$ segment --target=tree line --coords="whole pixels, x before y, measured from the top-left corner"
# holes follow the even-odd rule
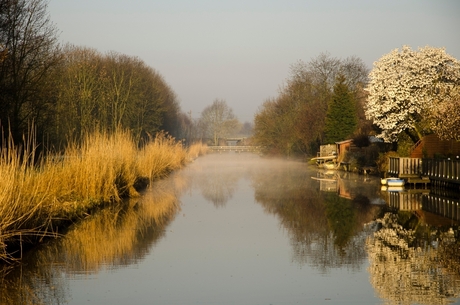
[[[445,140],[460,140],[460,62],[451,56],[442,48],[425,47],[414,50],[405,45],[401,50],[394,50],[374,63],[373,69],[369,71],[361,59],[354,57],[339,59],[324,53],[306,63],[301,61],[291,66],[290,76],[277,97],[266,100],[255,115],[254,128],[254,141],[271,152],[284,155],[297,154],[314,155],[321,144],[330,144],[352,138],[357,146],[367,146],[371,135],[384,141],[400,145],[413,145],[424,136],[433,133]]]
[[[254,138],[258,144],[268,148],[273,153],[288,155],[295,153],[315,154],[320,144],[342,140],[352,136],[355,132],[368,133],[370,126],[369,122],[365,118],[361,105],[365,97],[363,88],[367,81],[368,70],[362,60],[356,57],[341,59],[336,58],[327,53],[323,53],[307,63],[300,61],[291,66],[289,77],[276,98],[271,98],[265,101],[256,114],[254,122]]]
[[[46,1],[41,0],[0,0],[0,124],[4,137],[9,135],[19,144],[30,131],[33,124],[37,140],[51,147],[62,147],[69,139],[80,140],[86,133],[94,131],[112,131],[120,127],[131,130],[134,136],[139,140],[154,135],[160,130],[164,130],[176,137],[183,137],[184,125],[190,123],[187,116],[181,112],[178,100],[174,92],[159,73],[138,58],[114,52],[103,54],[94,49],[72,45],[59,46],[57,39],[57,29],[48,17]]]
[[[217,99],[203,110],[199,119],[192,119],[191,114],[182,113],[176,94],[157,71],[135,56],[130,56],[113,51],[103,54],[95,49],[68,44],[63,46],[58,44],[57,29],[48,17],[46,0],[0,0],[0,126],[3,134],[0,141],[11,136],[15,143],[21,143],[24,138],[30,138],[29,132],[34,129],[34,137],[45,147],[57,149],[64,147],[68,141],[80,141],[89,133],[96,131],[112,132],[119,128],[128,129],[139,142],[161,131],[165,131],[177,139],[183,139],[189,144],[200,139],[217,145],[219,139],[242,132],[247,136],[251,131],[251,123],[241,124],[224,99]]]
[[[231,135],[254,133],[253,141],[274,153],[288,155],[295,153],[313,155],[321,145],[351,138],[365,146],[368,135],[374,135],[388,142],[399,143],[405,142],[414,143],[426,134],[435,133],[441,138],[460,140],[460,63],[443,49],[428,47],[413,50],[406,46],[392,51],[375,62],[370,71],[359,57],[341,59],[324,52],[308,62],[299,61],[291,66],[289,76],[276,97],[267,99],[255,114],[253,127],[250,123],[240,124],[224,100],[216,99],[213,104],[203,110],[201,117],[197,120],[182,112],[177,96],[159,73],[139,58],[118,53],[113,51],[103,54],[92,48],[58,44],[56,28],[49,18],[45,0],[0,0],[0,125],[2,132],[1,141],[10,134],[15,143],[20,143],[31,130],[35,130],[35,136],[41,143],[54,148],[63,147],[69,139],[80,140],[87,132],[98,131],[110,132],[118,128],[130,129],[139,142],[163,130],[174,136],[188,141],[208,139],[210,143],[217,144],[219,138]]]

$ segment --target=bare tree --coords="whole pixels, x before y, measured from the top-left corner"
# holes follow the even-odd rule
[[[46,10],[48,5],[42,0],[0,0],[0,51],[1,55],[0,66],[0,123],[4,129],[11,132],[15,140],[20,140],[28,128],[28,124],[32,122],[39,125],[37,129],[42,131],[50,122],[42,122],[41,118],[47,117],[42,113],[53,108],[49,106],[50,100],[47,92],[51,84],[46,80],[47,74],[56,64],[58,59],[56,27],[51,23]]]
[[[66,45],[62,51],[62,60],[56,72],[53,76],[57,92],[56,96],[55,123],[55,136],[58,141],[64,143],[67,138],[77,139],[81,139],[83,135],[94,130],[98,126],[105,127],[107,124],[108,116],[101,102],[105,100],[103,97],[103,82],[101,82],[101,75],[103,74],[102,61],[102,55],[94,49]],[[99,111],[99,116],[94,114]]]
[[[233,113],[233,111],[227,104],[225,100],[216,99],[211,106],[206,107],[203,111],[200,120],[202,125],[206,131],[207,136],[213,139],[214,145],[218,145],[219,139],[227,136],[236,130],[239,124],[238,120]]]

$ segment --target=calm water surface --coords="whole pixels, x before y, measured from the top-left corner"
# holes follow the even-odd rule
[[[23,265],[4,276],[0,286],[0,299],[3,304],[295,304],[459,304],[460,280],[456,221],[422,210],[427,193],[417,193],[407,196],[382,191],[378,179],[340,172],[320,172],[302,163],[264,159],[255,155],[230,153],[205,156],[146,191],[140,199],[132,200],[121,206],[104,210],[74,226],[64,238],[48,242],[35,251],[28,253]]]

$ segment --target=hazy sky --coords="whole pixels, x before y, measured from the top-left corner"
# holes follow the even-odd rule
[[[449,54],[460,60],[460,1],[456,0],[351,0],[320,0],[194,0],[49,0],[48,13],[60,32],[60,41],[81,46],[92,47],[103,53],[113,51],[133,56],[137,56],[160,73],[178,96],[183,112],[192,111],[193,117],[199,117],[202,110],[217,98],[224,99],[241,121],[252,121],[254,114],[267,98],[275,97],[289,75],[290,66],[300,60],[307,62],[324,51],[339,59],[354,55],[361,58],[371,69],[374,61],[394,49],[407,44],[414,49],[428,45],[435,47],[444,47]]]

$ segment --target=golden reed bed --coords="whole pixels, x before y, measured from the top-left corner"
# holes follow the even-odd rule
[[[62,156],[43,156],[38,160],[34,159],[35,151],[32,141],[21,150],[10,142],[0,150],[0,262],[12,263],[20,253],[11,253],[11,248],[20,252],[22,245],[38,241],[40,237],[58,235],[61,226],[84,215],[93,209],[107,204],[120,202],[122,198],[139,196],[138,190],[153,180],[158,179],[179,168],[203,152],[204,148],[201,144],[193,145],[188,149],[183,148],[175,139],[164,134],[159,135],[139,148],[128,131],[118,131],[114,134],[96,133],[88,135],[80,145],[73,143],[68,146]]]

